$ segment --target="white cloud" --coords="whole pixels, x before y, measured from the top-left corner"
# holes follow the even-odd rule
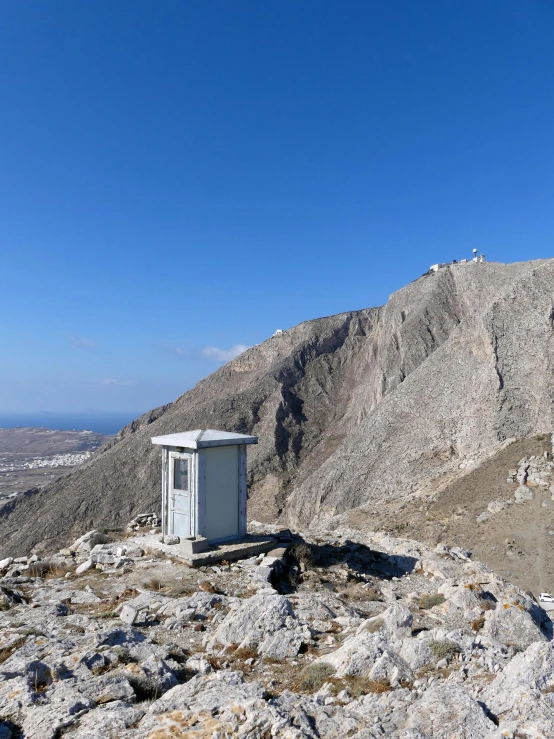
[[[96,381],[96,383],[106,386],[130,386],[135,384],[132,380],[124,381],[113,378],[107,378],[101,379]]]
[[[96,342],[91,339],[83,337],[70,337],[70,341],[72,348],[92,348],[96,346]]]
[[[249,346],[241,344],[237,344],[226,350],[215,347],[207,347],[202,350],[203,355],[219,362],[227,362],[237,357],[249,348]]]

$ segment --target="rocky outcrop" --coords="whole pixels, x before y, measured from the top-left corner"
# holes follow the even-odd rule
[[[426,275],[391,296],[385,307],[351,312],[303,323],[246,351],[175,401],[138,418],[89,462],[47,488],[22,495],[5,505],[0,516],[0,554],[26,553],[30,547],[50,548],[89,529],[122,525],[142,510],[160,510],[160,452],[151,445],[149,437],[190,428],[209,427],[258,434],[261,443],[249,450],[250,513],[254,517],[275,520],[278,516],[294,524],[319,521],[366,503],[384,504],[434,490],[495,453],[506,439],[552,431],[552,333],[554,260],[515,264],[457,264]]]
[[[36,557],[17,575],[8,563],[0,582],[7,599],[0,613],[0,737],[36,739],[162,739],[176,736],[260,739],[271,736],[292,739],[378,738],[407,739],[465,739],[554,735],[554,661],[550,618],[532,599],[457,548],[438,547],[435,551],[413,542],[375,533],[356,541],[354,531],[318,531],[314,538],[296,535],[282,558],[270,554],[197,570],[147,550],[152,534],[96,543],[93,530],[46,562]],[[94,566],[79,574],[79,563],[92,554],[125,548],[136,553],[122,568],[97,560]],[[257,578],[259,568],[272,568],[270,581]]]

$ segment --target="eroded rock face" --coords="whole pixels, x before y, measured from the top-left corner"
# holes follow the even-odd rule
[[[126,568],[88,569],[77,574],[79,563],[93,551],[70,547],[55,560],[67,576],[57,577],[50,567],[36,568],[43,576],[3,577],[0,586],[11,594],[7,610],[0,611],[0,735],[20,731],[29,739],[166,739],[170,737],[330,739],[349,735],[358,739],[472,739],[554,735],[554,654],[549,617],[532,599],[473,559],[466,550],[441,546],[435,552],[418,543],[376,533],[356,542],[356,533],[347,529],[317,532],[317,543],[307,535],[279,558],[267,555],[198,570],[158,557],[152,558],[147,550],[148,537],[96,544],[98,552],[133,546],[142,553]],[[271,570],[269,582],[257,578],[260,566]],[[124,616],[131,611],[142,614],[130,625]]]

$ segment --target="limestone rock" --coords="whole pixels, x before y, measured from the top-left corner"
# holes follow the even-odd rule
[[[435,739],[481,739],[491,735],[496,729],[496,725],[486,715],[481,705],[458,686],[437,685],[427,690],[422,698],[408,709],[408,719],[405,726],[417,732],[413,737],[429,737]]]
[[[268,657],[279,660],[295,657],[298,653],[302,644],[303,636],[302,632],[298,629],[282,629],[267,636],[261,643],[259,649],[260,653]]]
[[[486,613],[484,626],[482,630],[483,634],[504,644],[512,644],[524,649],[534,642],[541,642],[547,639],[536,622],[525,608],[520,603],[498,603],[495,609]]]
[[[84,561],[84,562],[77,566],[76,571],[75,569],[76,574],[81,574],[92,568],[94,565],[93,561],[90,559],[88,559]]]
[[[401,680],[413,680],[413,674],[407,663],[392,650],[382,636],[376,634],[362,633],[348,638],[339,649],[326,655],[320,660],[331,665],[335,668],[337,676],[352,675],[358,675],[377,680],[385,679],[389,682],[397,682]]]
[[[524,485],[522,485],[516,489],[514,494],[515,502],[519,504],[524,503],[533,499],[533,493],[532,489]]]
[[[237,608],[231,611],[217,628],[211,641],[212,646],[218,645],[225,646],[235,645],[256,646],[262,642],[268,634],[274,634],[282,629],[293,627],[296,622],[289,599],[276,593],[258,593],[244,602]]]

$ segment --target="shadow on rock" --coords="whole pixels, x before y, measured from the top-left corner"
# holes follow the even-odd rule
[[[361,581],[371,578],[389,580],[395,577],[399,578],[414,571],[417,559],[413,557],[401,555],[390,555],[370,548],[363,544],[347,540],[339,546],[328,543],[309,543],[300,537],[295,537],[292,545],[289,549],[286,556],[287,567],[280,575],[278,586],[282,593],[293,592],[302,580],[302,573],[314,568],[326,568],[344,564],[348,566],[349,574],[349,579]]]

